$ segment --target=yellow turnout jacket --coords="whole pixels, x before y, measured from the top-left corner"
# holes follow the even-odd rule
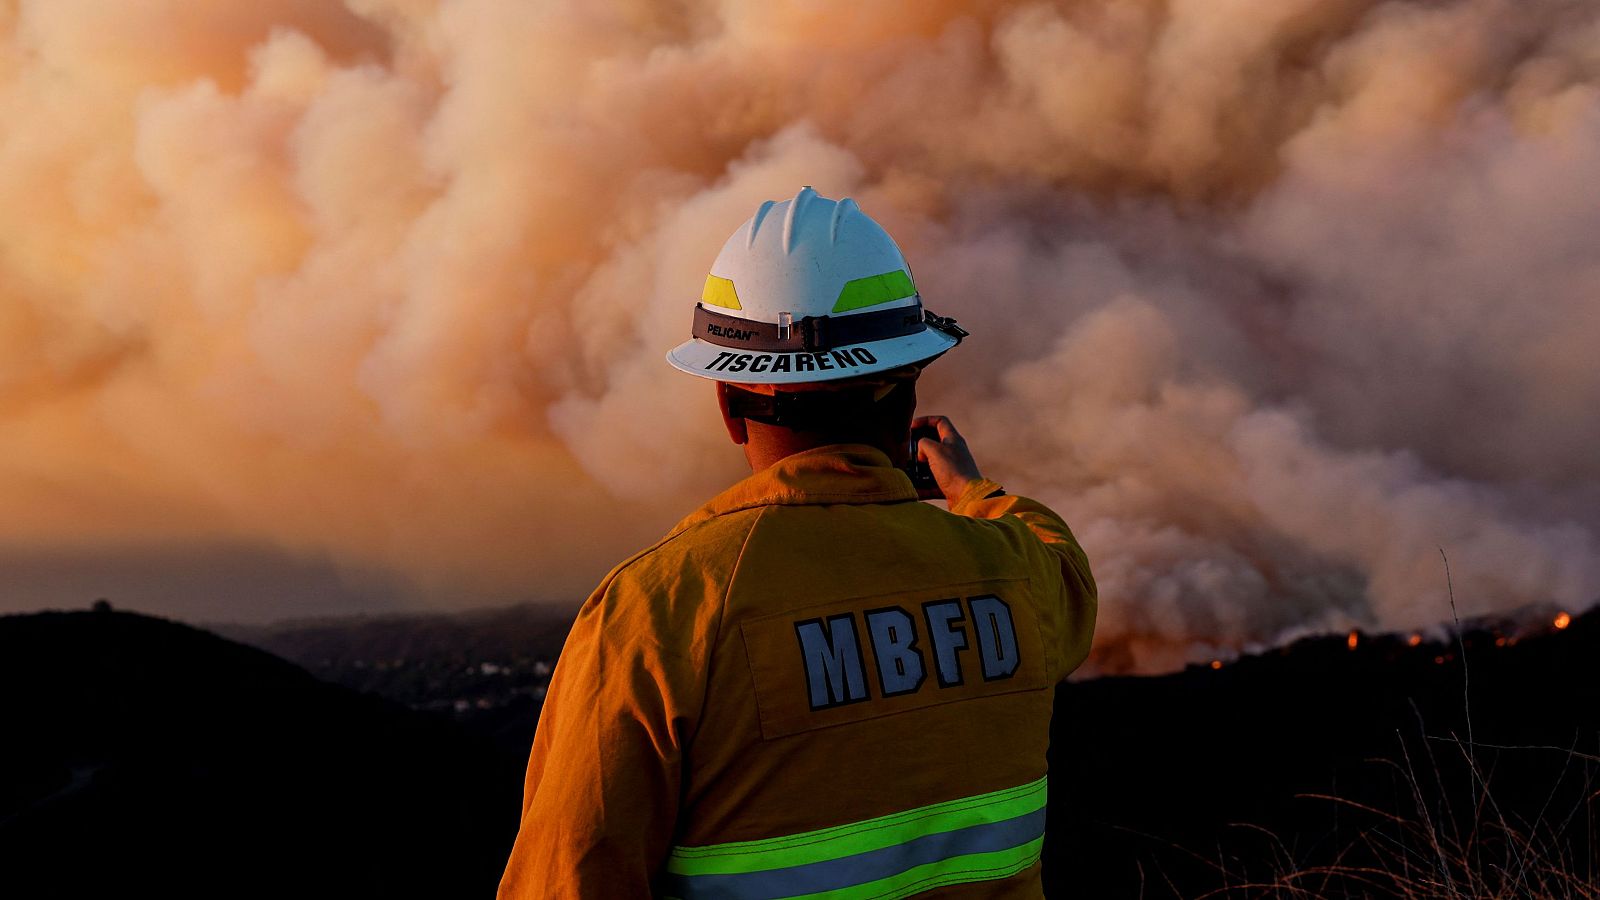
[[[1085,555],[1062,519],[1041,504],[978,481],[948,511],[918,501],[909,479],[874,448],[843,444],[797,454],[736,484],[683,521],[658,543],[616,567],[582,607],[551,682],[528,766],[521,827],[499,890],[501,898],[878,898],[929,896],[1037,897],[1047,783],[1046,758],[1054,686],[1083,661],[1090,647],[1097,597]]]

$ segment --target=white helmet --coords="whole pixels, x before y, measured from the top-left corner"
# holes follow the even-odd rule
[[[935,358],[955,346],[967,334],[954,323],[924,310],[904,257],[890,236],[849,198],[833,202],[807,186],[789,201],[767,201],[729,238],[713,264],[700,302],[696,305],[692,338],[667,353],[667,362],[686,373],[720,381],[775,385],[836,380],[885,371]]]

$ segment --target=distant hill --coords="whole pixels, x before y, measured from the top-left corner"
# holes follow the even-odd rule
[[[476,661],[497,660],[504,663],[556,659],[576,612],[576,605],[566,608],[529,604],[457,613],[408,613],[292,620],[266,625],[217,624],[208,628],[227,637],[264,648],[309,667],[324,662],[339,662],[364,658],[370,660],[437,659],[447,657]]]
[[[117,612],[0,617],[0,718],[11,738],[0,746],[0,896],[101,896],[114,892],[181,896],[487,897],[516,829],[522,770],[537,713],[538,685],[493,693],[547,663],[568,623],[526,610],[495,616],[333,621],[264,630],[254,637],[328,673],[401,698],[417,710],[319,680],[284,660],[185,626]],[[1594,792],[1600,787],[1600,614],[1519,636],[1483,625],[1458,644],[1365,635],[1309,640],[1269,654],[1159,677],[1101,679],[1068,684],[1057,693],[1045,876],[1050,896],[1100,898],[1188,897],[1329,864],[1382,866],[1387,846],[1426,877],[1447,854],[1484,869],[1566,854],[1576,878],[1597,868]],[[1370,886],[1320,875],[1319,894],[1237,888],[1218,897],[1385,897]],[[1464,675],[1469,678],[1474,770],[1467,768]],[[1529,879],[1515,896],[1564,896]],[[1339,796],[1368,810],[1302,794]],[[1512,832],[1530,839],[1518,849],[1507,842]]]
[[[206,896],[345,897],[490,897],[517,824],[522,759],[448,723],[326,682],[266,653],[174,622],[110,611],[0,617],[0,839],[0,897]]]
[[[296,663],[318,677],[358,691],[370,692],[417,710],[442,713],[521,755],[530,745],[549,678],[576,611],[534,604],[454,614],[401,614],[288,621],[265,626],[213,625],[215,631]]]

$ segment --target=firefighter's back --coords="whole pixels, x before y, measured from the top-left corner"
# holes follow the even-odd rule
[[[1054,685],[1061,675],[1061,564],[1018,519],[969,518],[918,502],[814,503],[804,498],[736,513],[748,520],[712,648],[703,713],[685,759],[684,796],[666,886],[680,896],[797,896],[846,888],[845,896],[898,897],[935,889],[952,895],[1037,896],[1046,789],[1046,753]]]

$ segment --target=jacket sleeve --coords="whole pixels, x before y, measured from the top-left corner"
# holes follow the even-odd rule
[[[1000,519],[1012,515],[1038,540],[1023,549],[1035,574],[1043,583],[1056,585],[1053,603],[1046,603],[1039,613],[1056,650],[1053,667],[1056,679],[1063,679],[1079,666],[1088,655],[1094,629],[1098,603],[1096,586],[1085,553],[1063,519],[1045,505],[1025,497],[1004,493],[998,483],[985,479],[974,482],[950,508],[956,514],[982,519]]]
[[[585,604],[568,638],[546,696],[528,766],[520,828],[498,891],[501,899],[648,897],[670,848],[678,808],[683,751],[699,711],[694,665],[660,644],[649,610],[661,608],[637,586],[613,577]]]

